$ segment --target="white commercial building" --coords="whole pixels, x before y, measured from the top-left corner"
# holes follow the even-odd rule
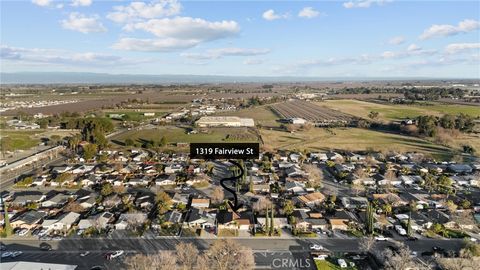
[[[205,116],[207,117],[202,117],[195,123],[200,127],[254,127],[254,120],[251,118],[243,118],[232,116]]]

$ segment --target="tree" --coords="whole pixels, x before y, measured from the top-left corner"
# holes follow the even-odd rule
[[[260,199],[256,202],[253,205],[253,210],[257,212],[258,213],[263,213],[265,209],[266,209],[272,205],[271,201],[265,197],[260,197]]]
[[[89,143],[91,144],[84,145],[83,148],[83,156],[85,160],[90,160],[94,157],[96,156],[98,149],[96,144]]]
[[[379,112],[375,111],[370,111],[369,115],[367,116],[371,119],[374,120],[378,118],[379,116]]]
[[[161,269],[176,269],[177,267],[175,254],[171,251],[161,251],[157,254],[151,255],[141,255],[139,254],[127,257],[125,260],[125,264],[129,270],[138,270],[155,269],[159,266],[161,266]]]
[[[253,269],[255,265],[253,254],[252,250],[241,245],[237,242],[231,239],[220,239],[215,242],[210,248],[206,254],[209,266],[212,267],[209,269],[224,270],[244,270]]]
[[[113,188],[111,184],[110,183],[106,183],[104,184],[103,185],[101,191],[101,195],[105,197],[113,193]]]
[[[368,234],[373,235],[374,229],[374,209],[371,203],[369,202],[367,203],[366,216],[366,230]]]
[[[0,140],[0,146],[2,154],[5,155],[5,153],[13,150],[13,140],[9,137],[2,137]]]
[[[65,206],[64,211],[67,212],[73,212],[80,213],[84,211],[85,210],[78,202],[72,201]]]
[[[125,141],[125,145],[128,146],[133,146],[135,143],[133,139],[129,138],[128,137]]]
[[[418,119],[417,124],[419,131],[419,133],[429,137],[433,137],[436,135],[437,129],[437,119],[433,116],[429,115],[425,115],[423,116],[419,116]]]
[[[412,269],[416,269],[417,265],[411,256],[411,252],[407,246],[402,243],[400,243],[397,252],[394,252],[390,249],[385,249],[384,253],[383,253],[385,261],[384,265],[386,270],[397,270]]]
[[[57,145],[61,140],[61,136],[55,134],[51,136],[50,139],[50,140],[53,145]]]
[[[199,253],[198,249],[191,243],[180,243],[176,245],[175,250],[176,248],[176,253],[177,261],[181,269],[187,270],[194,269],[194,268],[196,264]]]
[[[290,200],[286,200],[283,207],[283,211],[285,215],[289,216],[293,213],[294,209],[294,205],[292,201]]]
[[[3,230],[6,237],[11,236],[13,232],[13,228],[12,228],[9,220],[8,209],[8,205],[2,200],[4,199],[0,197],[0,200],[4,207],[3,206],[4,214],[4,223]]]
[[[162,136],[159,143],[159,146],[163,147],[167,145],[168,142],[166,137],[164,136]]]
[[[386,216],[387,216],[391,215],[392,211],[392,205],[388,203],[385,203],[382,208],[383,208],[383,212],[384,211]]]
[[[452,200],[448,200],[445,204],[447,208],[450,213],[451,214],[455,213],[458,207]]]
[[[221,203],[224,199],[224,191],[222,187],[216,186],[213,190],[211,196],[213,202],[217,204]]]
[[[411,219],[411,213],[410,213],[407,223],[407,234],[408,236],[412,236],[412,232]]]
[[[362,238],[359,242],[359,246],[360,250],[364,252],[365,253],[370,253],[373,249],[376,243],[376,240],[371,236],[367,236],[369,237]]]
[[[271,216],[270,225],[270,230],[269,234],[270,236],[274,234],[274,212],[275,210],[273,204],[272,206]]]
[[[309,182],[311,187],[316,187],[314,188],[321,187],[321,184],[324,177],[323,175],[323,171],[317,166],[313,164],[308,164],[303,166],[306,173],[307,171],[308,175],[308,180]]]
[[[172,205],[172,201],[170,197],[166,192],[162,191],[162,192],[157,193],[156,197],[157,201],[157,206],[158,214],[162,215],[169,211],[170,210]]]

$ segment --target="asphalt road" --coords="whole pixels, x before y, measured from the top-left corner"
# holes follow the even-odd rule
[[[177,243],[182,242],[191,242],[200,250],[206,250],[216,239],[182,238],[169,238],[157,238],[153,239],[137,238],[111,239],[100,238],[92,239],[66,239],[58,241],[47,241],[53,247],[53,251],[41,251],[38,246],[45,241],[31,240],[2,240],[9,250],[20,250],[25,253],[15,259],[16,260],[73,264],[78,265],[80,269],[88,269],[96,265],[103,265],[107,269],[116,269],[123,268],[121,258],[110,261],[104,260],[104,254],[110,251],[125,250],[126,256],[138,253],[155,253],[162,250],[174,250]],[[332,252],[359,252],[358,239],[306,239],[294,238],[290,239],[254,238],[234,238],[241,244],[253,249],[256,264],[259,269],[314,269],[310,255],[309,245],[314,244],[320,244]],[[462,240],[443,240],[428,239],[413,241],[405,241],[412,251],[416,251],[420,254],[425,251],[431,251],[434,246],[442,247],[446,250],[458,251],[462,246]],[[377,242],[377,249],[382,250],[394,243],[388,242]],[[81,257],[79,254],[87,250],[91,252],[87,257]],[[287,264],[282,265],[282,260],[296,263],[294,267]]]

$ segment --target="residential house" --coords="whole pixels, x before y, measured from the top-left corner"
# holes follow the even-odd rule
[[[35,228],[46,215],[46,213],[42,211],[35,211],[31,210],[23,213],[10,222],[12,228],[22,228],[31,230],[31,229]]]
[[[193,198],[191,202],[191,207],[194,208],[208,208],[210,205],[210,199],[204,198]]]
[[[113,227],[117,230],[125,230],[132,226],[136,226],[145,223],[147,220],[147,214],[145,213],[138,212],[136,213],[125,213],[121,214],[119,218]]]
[[[191,208],[188,213],[186,219],[184,223],[187,227],[199,227],[203,229],[206,228],[213,227],[215,226],[216,218],[216,214],[211,212],[207,212],[207,211],[203,209]]]
[[[305,205],[309,207],[313,207],[321,203],[325,200],[325,197],[322,193],[318,192],[313,192],[315,193],[311,193],[295,197],[293,199],[294,202],[297,203]]]

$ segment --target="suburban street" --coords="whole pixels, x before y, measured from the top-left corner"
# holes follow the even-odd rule
[[[190,242],[196,245],[199,250],[206,250],[216,239],[185,238],[163,237],[154,239],[136,238],[110,239],[106,238],[74,239],[66,239],[58,241],[21,240],[7,240],[3,241],[8,250],[20,250],[24,252],[21,256],[17,257],[16,260],[57,263],[74,264],[78,265],[80,269],[88,269],[96,265],[103,265],[108,269],[113,269],[119,267],[122,260],[116,259],[108,261],[103,258],[104,254],[110,251],[124,250],[126,254],[145,253],[153,253],[163,250],[174,250],[177,243],[184,242]],[[297,269],[315,269],[307,266],[307,259],[311,259],[309,247],[312,244],[320,244],[332,252],[359,252],[358,239],[323,239],[307,238],[275,239],[269,238],[267,242],[265,238],[233,238],[240,243],[253,249],[257,268],[291,269],[291,267],[276,267],[281,265],[279,259],[287,258],[298,262]],[[420,254],[425,251],[431,251],[434,246],[442,247],[447,251],[451,250],[458,251],[462,246],[462,240],[439,240],[427,239],[429,240],[405,241],[411,250]],[[39,249],[40,244],[46,242],[52,246],[53,251],[44,251]],[[378,250],[383,250],[388,246],[393,245],[392,242],[377,242]],[[80,252],[91,251],[87,257],[81,257]]]

